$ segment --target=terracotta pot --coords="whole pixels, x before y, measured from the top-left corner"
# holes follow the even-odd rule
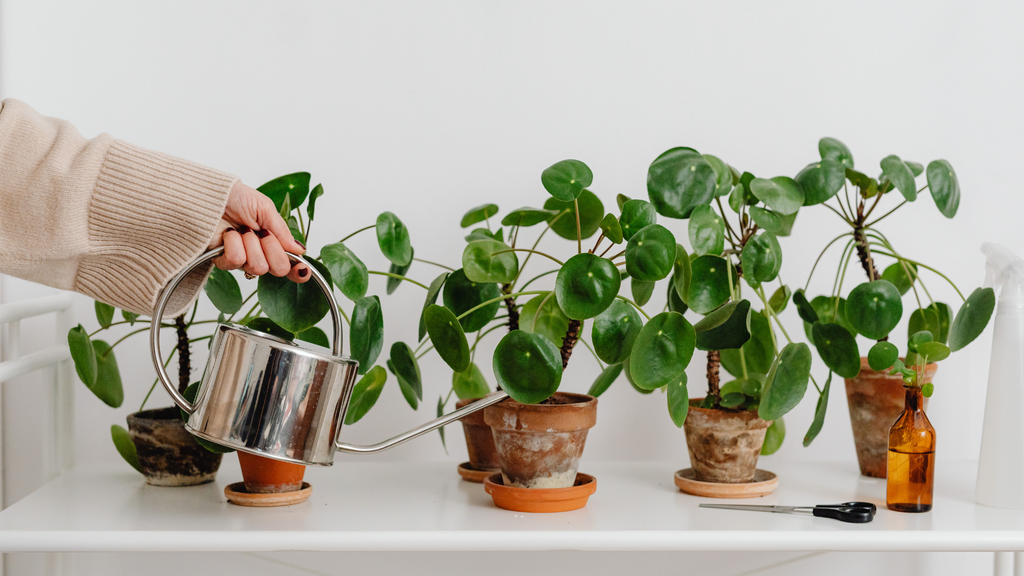
[[[185,428],[177,406],[138,412],[127,416],[129,432],[136,449],[146,483],[157,486],[189,486],[207,483],[214,480],[223,455],[211,452],[200,446]]]
[[[465,435],[470,465],[474,470],[482,471],[489,470],[497,471],[499,467],[499,462],[491,427],[486,424],[484,420],[483,409],[460,419]],[[460,399],[456,404],[457,410],[478,399]]]
[[[260,494],[293,492],[301,489],[305,469],[304,465],[267,458],[239,451],[238,456],[245,488],[249,493]]]
[[[890,375],[886,372],[876,372],[869,367],[867,358],[861,357],[861,373],[854,379],[845,379],[848,402],[853,432],[861,473],[866,476],[880,478],[886,477],[889,430],[904,409],[905,395],[902,378],[897,375]],[[921,383],[931,383],[938,365],[932,363],[927,365]]]
[[[719,483],[749,483],[755,480],[756,467],[767,429],[770,423],[758,417],[757,412],[749,410],[707,409],[698,407],[703,399],[691,399],[684,426],[691,465],[697,481]]]
[[[503,485],[518,488],[568,488],[575,484],[580,456],[583,452],[588,430],[596,424],[597,399],[593,396],[558,392],[544,404],[522,404],[510,399],[484,409],[484,420],[492,429],[502,475]]]

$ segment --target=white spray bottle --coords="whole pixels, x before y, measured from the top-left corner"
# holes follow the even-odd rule
[[[994,288],[998,296],[994,325],[993,338],[978,476],[976,488],[976,502],[991,507],[1024,509],[1024,260],[1002,245],[984,242],[981,250],[987,256],[985,286]]]

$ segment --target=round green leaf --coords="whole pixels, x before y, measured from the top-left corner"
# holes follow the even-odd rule
[[[804,206],[820,204],[830,199],[842,189],[846,179],[844,165],[837,161],[825,159],[808,165],[794,178],[804,192]]]
[[[648,303],[653,293],[656,283],[652,281],[643,281],[635,278],[631,278],[631,290],[634,300],[638,305],[642,306]]]
[[[813,326],[814,343],[820,356],[825,364],[834,372],[845,378],[856,378],[860,372],[860,355],[855,336],[848,330],[839,324],[817,322]]]
[[[881,161],[882,174],[897,188],[907,201],[912,202],[916,200],[917,196],[917,191],[914,176],[910,168],[896,155],[889,155]]]
[[[789,300],[791,296],[791,292],[788,286],[783,285],[778,288],[769,299],[769,305],[776,315],[781,314],[786,308]]]
[[[960,350],[969,344],[983,332],[990,319],[996,303],[995,295],[992,288],[978,288],[969,296],[958,312],[949,329],[949,346],[952,351]]]
[[[887,267],[882,274],[882,279],[891,282],[898,290],[901,295],[905,294],[910,290],[917,278],[917,268],[915,264],[897,262]]]
[[[599,397],[603,393],[609,388],[623,371],[623,364],[614,364],[606,367],[592,384],[587,394],[595,397]]]
[[[126,462],[139,472],[143,471],[138,457],[136,448],[128,430],[118,425],[111,425],[111,434],[114,445],[118,452]]]
[[[548,398],[557,391],[562,375],[562,359],[558,348],[548,338],[516,329],[505,335],[495,349],[493,357],[493,371],[501,388],[515,400],[524,404],[538,403]]]
[[[775,352],[769,320],[763,312],[755,312],[750,314],[750,337],[739,350],[735,349],[726,349],[720,351],[721,364],[727,371],[735,376],[740,377],[744,374],[743,364],[745,360],[747,374],[767,374],[770,370],[775,356]],[[744,357],[741,361],[741,352]]]
[[[315,206],[317,199],[324,194],[324,190],[321,184],[319,184],[314,187],[309,196],[309,202],[307,205],[307,212],[310,222],[313,221],[315,213]]]
[[[607,213],[600,223],[600,228],[605,237],[614,244],[620,244],[623,240],[623,233],[618,219],[613,214]]]
[[[669,413],[672,420],[675,425],[680,428],[684,425],[688,411],[689,401],[687,389],[687,377],[685,371],[667,385],[667,400]]]
[[[823,160],[832,160],[838,162],[847,168],[854,168],[854,162],[852,154],[848,148],[843,143],[836,139],[828,137],[820,139],[818,147],[820,155]]]
[[[647,201],[636,199],[625,202],[621,208],[622,214],[619,220],[621,226],[623,238],[628,241],[636,233],[642,229],[657,222],[657,214],[653,205]]]
[[[750,184],[750,192],[758,199],[778,214],[785,215],[796,213],[803,204],[805,199],[804,192],[796,181],[788,177],[780,176],[770,179],[755,178]]]
[[[626,270],[630,276],[639,280],[650,281],[656,281],[667,277],[672,271],[677,251],[675,238],[670,231],[658,224],[652,224],[635,233],[627,243],[625,259],[626,263]]]
[[[366,295],[369,282],[368,272],[364,263],[350,250],[343,243],[335,243],[323,247],[320,254],[320,258],[330,271],[335,285],[348,298],[354,301]]]
[[[732,189],[732,172],[729,166],[724,162],[715,156],[708,154],[702,154],[703,158],[711,165],[714,170],[716,175],[715,190],[715,196],[718,197],[724,196],[730,193]]]
[[[599,198],[588,190],[584,190],[575,201],[579,204],[580,226],[580,232],[582,240],[591,237],[599,228],[605,212],[603,205]],[[562,202],[551,197],[544,203],[544,208],[560,212],[568,210],[567,214],[563,215],[553,222],[551,229],[562,238],[577,240],[576,210],[573,202]]]
[[[295,334],[286,330],[268,318],[259,317],[248,320],[244,325],[253,330],[269,334],[285,340],[291,341],[295,338]]]
[[[737,349],[744,345],[751,337],[750,328],[750,302],[746,300],[731,302],[710,313],[698,322],[694,327],[696,334],[696,348],[706,351],[732,349]]]
[[[483,397],[489,394],[491,390],[483,374],[475,363],[470,363],[468,369],[462,372],[454,372],[452,381],[455,394],[460,399],[474,399]]]
[[[816,318],[815,322],[828,323],[836,323],[847,329],[852,334],[856,335],[856,331],[846,318],[846,309],[847,303],[845,299],[841,298],[838,299],[838,306],[835,298],[822,295],[816,297],[810,302],[810,306],[813,308]],[[813,323],[804,322],[804,328],[808,338],[812,345],[815,344],[813,333]]]
[[[610,260],[586,252],[570,258],[558,272],[555,284],[555,294],[559,307],[569,318],[580,320],[595,317],[607,309],[615,299],[620,287],[621,278],[618,270]]]
[[[664,312],[654,317],[642,328],[635,341],[630,358],[631,377],[636,386],[648,390],[653,390],[669,383],[682,374],[692,357],[695,347],[696,335],[693,327],[681,314],[674,312]]]
[[[692,148],[679,147],[668,150],[653,161],[649,168],[647,179],[647,187],[650,200],[659,214],[673,218],[688,218],[695,207],[710,203],[715,196],[717,175],[711,164]]]
[[[443,304],[458,316],[485,302],[501,296],[501,292],[497,284],[473,282],[467,278],[464,270],[459,269],[448,276],[443,289]],[[459,319],[465,332],[474,332],[482,328],[493,319],[501,304],[500,300],[491,303]]]
[[[353,359],[359,362],[358,374],[365,374],[374,363],[382,350],[384,332],[383,315],[379,298],[375,295],[361,298],[355,301],[355,305],[351,317],[350,340],[350,350]]]
[[[96,354],[88,333],[81,324],[69,330],[68,341],[70,351],[78,376],[85,385],[91,389],[95,386],[98,371]]]
[[[296,339],[312,343],[325,348],[332,348],[331,342],[324,331],[317,327],[313,327],[295,335]]]
[[[937,341],[942,335],[942,329],[939,323],[939,317],[935,308],[929,307],[914,310],[910,316],[908,324],[908,338],[919,332],[926,331],[930,333]]]
[[[259,302],[266,316],[288,331],[295,333],[308,329],[318,323],[330,310],[330,306],[319,286],[314,282],[298,284],[285,277],[277,277],[265,273],[258,280],[258,296]],[[303,257],[304,261],[323,275],[329,285],[333,282],[331,273],[323,264],[311,258]]]
[[[98,322],[102,328],[108,328],[112,323],[115,307],[97,300],[94,303],[95,314]],[[230,275],[230,273],[214,268],[211,277],[217,272],[221,272]],[[242,300],[239,294],[239,302]]]
[[[290,207],[294,209],[300,206],[308,195],[311,177],[308,172],[299,172],[279,177],[256,188],[274,202],[276,209],[280,212],[287,196],[289,200]]]
[[[749,214],[756,224],[762,229],[769,232],[776,233],[782,230],[783,222],[781,217],[775,213],[757,206],[751,206],[749,209]]]
[[[908,340],[908,350],[913,353],[917,353],[918,349],[918,345],[933,341],[933,336],[932,332],[925,330],[912,334]]]
[[[519,268],[518,256],[506,244],[493,240],[478,240],[468,244],[463,252],[462,259],[463,270],[467,278],[473,282],[488,283],[510,283],[516,278]]]
[[[386,258],[396,265],[404,266],[409,264],[413,258],[413,254],[408,230],[397,216],[390,212],[382,212],[376,220],[376,233],[379,247]]]
[[[950,163],[945,160],[936,160],[929,163],[926,173],[929,189],[939,211],[948,218],[953,218],[957,212],[960,200],[960,190],[957,177]]]
[[[470,350],[462,326],[452,311],[443,306],[431,304],[424,310],[423,315],[431,342],[442,359],[456,372],[463,372],[470,366]]]
[[[561,347],[571,319],[566,316],[560,308],[553,294],[549,293],[537,295],[523,306],[520,314],[519,325],[520,330],[542,335],[552,341],[557,347]]]
[[[593,178],[592,170],[582,161],[569,159],[561,161],[547,168],[542,172],[541,180],[544,187],[553,198],[565,202],[570,202],[580,196],[583,189],[591,185]]]
[[[485,204],[476,207],[466,212],[459,225],[464,228],[486,220],[498,213],[499,209],[496,204]]]
[[[615,300],[607,309],[595,318],[592,330],[592,342],[596,353],[600,359],[609,364],[617,364],[622,362],[630,356],[635,342],[643,325],[640,316],[632,306],[621,300]]]
[[[512,226],[529,227],[544,222],[548,221],[558,214],[558,210],[549,210],[524,207],[511,212],[504,217],[501,222],[502,226]]]
[[[422,401],[423,396],[421,375],[418,363],[412,349],[406,344],[402,342],[396,342],[391,347],[388,367],[396,377],[404,397],[414,410],[418,408],[418,401]]]
[[[709,205],[703,205],[695,208],[691,213],[688,225],[689,239],[694,252],[699,255],[709,254],[720,255],[724,249],[725,227],[722,217]]]
[[[781,248],[775,235],[769,232],[762,232],[748,240],[743,249],[741,256],[744,278],[752,287],[757,288],[761,283],[773,280],[777,277],[781,268],[782,260]]]
[[[809,378],[812,359],[809,347],[803,343],[789,343],[783,349],[773,364],[766,378],[758,411],[759,416],[765,420],[777,420],[794,408],[804,396]]]
[[[402,266],[392,263],[389,268],[389,272],[392,276],[387,277],[386,292],[389,295],[393,294],[403,280],[398,277],[406,277],[412,263],[411,259],[407,265]],[[413,249],[413,255],[415,252]]]
[[[387,378],[387,372],[381,366],[372,366],[355,386],[345,418],[345,425],[352,425],[359,421],[374,406],[380,395]]]
[[[93,340],[92,345],[95,354],[97,370],[97,376],[94,384],[88,388],[107,405],[115,408],[120,407],[123,402],[124,396],[123,388],[120,374],[115,355],[108,343],[101,340]]]
[[[938,318],[937,331],[933,329],[932,331],[935,336],[936,341],[944,343],[948,343],[950,326],[953,315],[951,309],[948,304],[938,302],[934,302],[926,308],[935,312]]]
[[[497,235],[485,228],[478,228],[473,230],[470,234],[464,237],[467,243],[479,240],[498,240]],[[501,232],[500,228],[498,232]]]
[[[428,288],[427,295],[421,311],[418,330],[418,340],[422,340],[427,333],[426,328],[425,320],[423,312],[426,308],[435,303],[438,295],[449,274],[446,272],[441,274],[432,281]]]
[[[937,362],[948,358],[951,352],[950,348],[944,344],[937,342],[931,341],[921,343],[917,345],[917,354],[925,358],[925,362]]]
[[[786,431],[784,421],[781,417],[771,422],[766,432],[764,442],[761,449],[760,455],[770,455],[775,453],[781,446],[784,440]]]
[[[727,266],[726,260],[720,256],[710,255],[696,257],[691,264],[692,275],[687,296],[685,301],[692,309],[701,314],[706,314],[724,304],[730,297]]]
[[[204,289],[210,300],[219,311],[229,315],[236,313],[242,306],[243,300],[238,282],[230,272],[217,268],[213,268]]]
[[[848,296],[845,310],[847,320],[857,333],[861,334],[870,339],[878,340],[886,337],[897,324],[901,318],[903,309],[899,291],[893,284],[885,280],[877,280],[870,282],[866,282],[854,288]]]
[[[875,343],[869,351],[867,358],[871,369],[877,371],[886,371],[893,366],[898,358],[898,349],[892,343],[885,341]]]

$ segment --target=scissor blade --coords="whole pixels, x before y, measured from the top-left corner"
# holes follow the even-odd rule
[[[778,513],[792,513],[794,507],[786,506],[762,505],[733,505],[711,504],[699,504],[699,507],[708,508],[747,511],[756,511]]]

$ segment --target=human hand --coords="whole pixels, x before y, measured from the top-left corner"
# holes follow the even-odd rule
[[[294,239],[287,225],[276,209],[272,200],[260,192],[237,180],[230,191],[224,214],[209,246],[213,248],[224,245],[224,254],[213,261],[217,267],[226,270],[243,269],[247,274],[257,276],[269,273],[278,277],[286,276],[297,283],[304,283],[310,279],[309,269],[306,264],[292,264],[286,251],[302,255],[307,249]]]

